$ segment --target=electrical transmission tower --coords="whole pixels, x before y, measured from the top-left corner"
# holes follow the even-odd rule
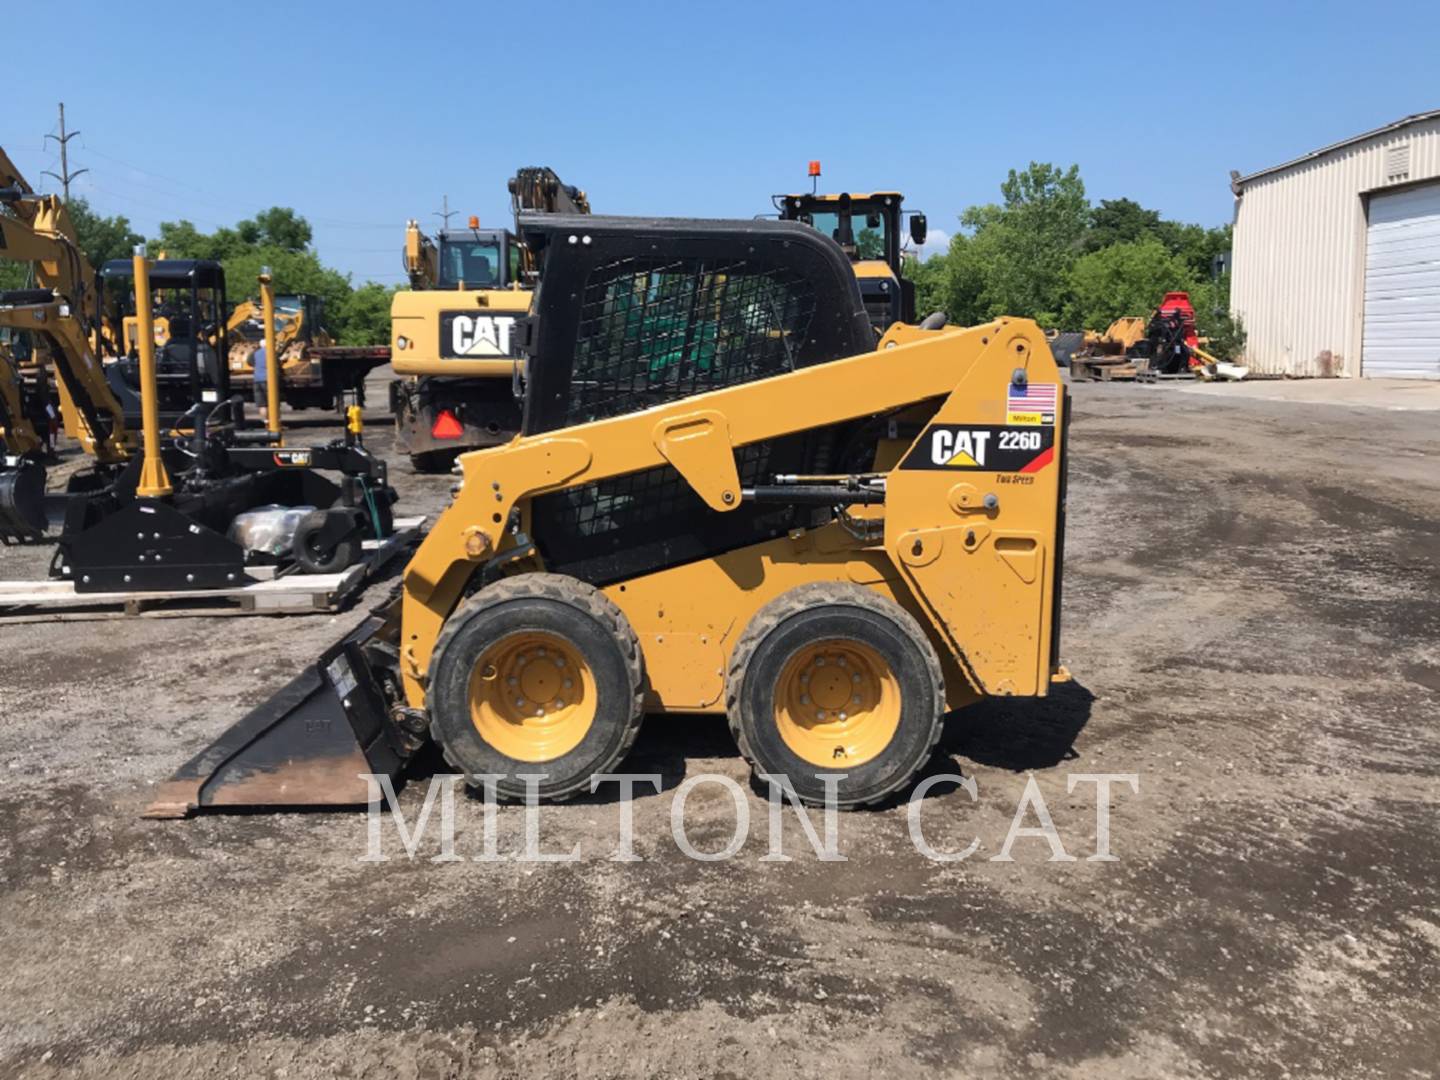
[[[442,198],[442,211],[434,212],[433,216],[441,217],[442,221],[442,227],[448,231],[449,219],[459,212],[450,210],[448,204],[448,194]]]
[[[68,167],[68,140],[81,133],[77,131],[66,133],[65,107],[62,101],[59,105],[59,136],[46,134],[45,138],[57,140],[60,150],[60,166],[61,170],[59,174],[46,170],[42,174],[56,179],[62,184],[64,200],[67,204],[70,200],[70,182],[90,170],[84,167],[72,173]]]

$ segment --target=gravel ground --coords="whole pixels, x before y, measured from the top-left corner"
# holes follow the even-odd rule
[[[0,952],[0,1071],[7,1075],[356,1077],[869,1075],[1431,1077],[1440,1058],[1440,818],[1440,602],[1440,437],[1433,416],[1187,395],[1162,387],[1083,385],[1076,389],[1064,655],[1077,680],[1044,701],[983,705],[951,719],[932,771],[973,778],[979,797],[941,783],[924,805],[926,835],[937,849],[979,848],[964,862],[929,862],[909,841],[905,803],[840,819],[841,862],[819,862],[787,816],[787,862],[767,862],[764,797],[749,794],[750,837],[735,859],[702,864],[681,855],[669,822],[679,783],[702,772],[747,779],[722,721],[652,718],[629,765],[663,776],[664,790],[634,802],[637,863],[611,862],[620,811],[604,796],[542,811],[544,850],[581,849],[578,863],[482,862],[482,806],[456,800],[457,862],[436,862],[433,833],[410,861],[388,831],[385,862],[366,862],[367,820],[356,814],[232,815],[159,823],[136,817],[155,785],[365,614],[365,601],[336,616],[48,621],[0,626]],[[1055,862],[1044,838],[1017,839],[1010,862],[994,861],[1032,777],[1074,862]],[[737,810],[723,788],[707,783],[687,801],[690,840],[713,852],[732,835]],[[1118,861],[1095,862],[1096,789],[1066,779],[1088,773],[1136,773],[1140,791],[1116,786],[1109,844]],[[449,483],[395,465],[406,513],[438,510]],[[0,578],[42,575],[49,548],[0,550]],[[523,812],[499,811],[499,851],[523,846]],[[400,800],[413,821],[426,786],[422,778]],[[378,416],[371,445],[390,446]]]

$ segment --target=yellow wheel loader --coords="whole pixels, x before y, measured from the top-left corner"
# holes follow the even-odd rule
[[[1003,319],[969,329],[894,325],[877,344],[851,264],[834,240],[800,223],[523,215],[519,226],[542,264],[532,312],[517,328],[528,374],[521,433],[507,444],[462,455],[458,491],[406,568],[400,595],[177,773],[148,813],[173,817],[204,807],[365,803],[371,796],[365,773],[400,774],[413,752],[432,738],[453,767],[471,777],[492,776],[502,797],[524,796],[527,775],[541,774],[540,796],[559,799],[590,789],[592,776],[620,765],[648,714],[725,714],[742,753],[761,776],[784,777],[801,798],[856,808],[903,791],[933,754],[944,714],[988,695],[1038,696],[1069,676],[1058,663],[1067,401],[1045,335],[1031,320]]]
[[[910,240],[918,247],[924,244],[929,231],[925,214],[903,210],[903,195],[893,190],[867,193],[802,193],[771,196],[782,220],[798,221],[817,229],[837,242],[850,260],[859,284],[866,311],[877,334],[882,334],[896,322],[915,322],[915,284],[903,275],[902,225],[908,212]],[[819,180],[819,162],[810,162],[811,180]]]

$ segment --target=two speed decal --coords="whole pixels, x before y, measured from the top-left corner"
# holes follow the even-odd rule
[[[927,429],[901,464],[902,469],[1032,473],[1040,470],[1054,458],[1054,427],[1045,426],[957,425],[934,425]]]

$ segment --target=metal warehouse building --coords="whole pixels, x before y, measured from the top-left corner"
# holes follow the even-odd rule
[[[1247,330],[1246,360],[1257,373],[1440,378],[1440,109],[1410,117],[1247,176],[1232,175],[1235,209],[1231,305]]]

